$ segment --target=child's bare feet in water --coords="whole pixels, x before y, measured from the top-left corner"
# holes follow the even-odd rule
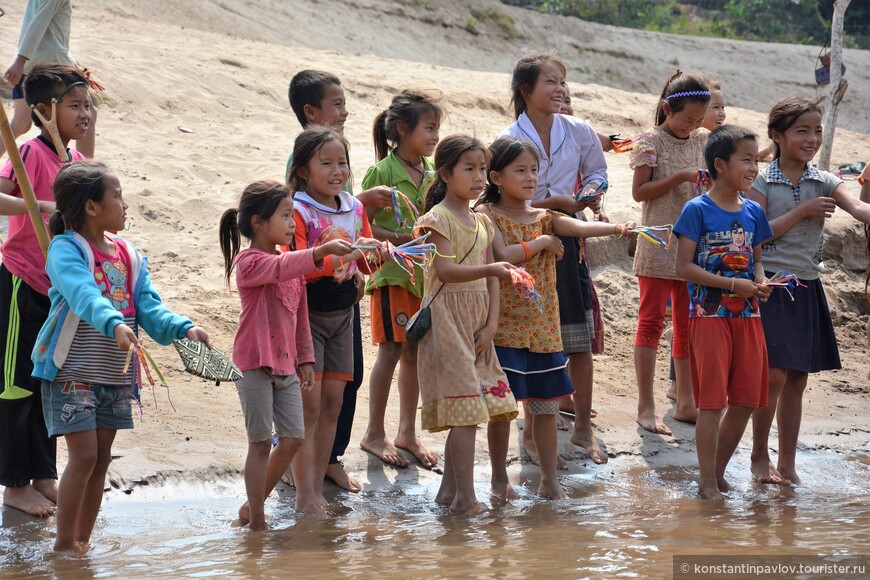
[[[487,512],[486,506],[480,502],[475,500],[467,505],[459,505],[455,500],[450,506],[450,512],[456,515],[464,515],[473,516],[480,515]]]
[[[538,489],[537,494],[542,497],[553,500],[567,499],[568,497],[566,493],[558,481],[546,482],[542,479]]]
[[[724,479],[724,475],[717,478],[717,483],[720,493],[725,493],[733,491],[733,487]]]
[[[722,500],[723,498],[722,494],[719,489],[718,482],[715,482],[711,485],[704,485],[699,482],[699,487],[698,492],[701,499],[714,500]]]
[[[570,437],[570,441],[573,445],[584,448],[588,458],[597,464],[604,464],[608,462],[608,456],[600,448],[596,439],[592,433],[580,433],[575,429]]]
[[[782,475],[773,465],[768,456],[762,457],[752,457],[751,462],[751,472],[755,481],[762,484],[785,485],[789,485],[792,483]]]
[[[3,504],[9,507],[19,510],[32,516],[44,518],[53,515],[56,510],[56,505],[36,489],[29,483],[23,486],[15,488],[5,487],[3,495]]]
[[[793,466],[789,467],[784,465],[781,463],[777,466],[777,470],[786,483],[786,485],[794,485],[798,486],[802,484],[802,480],[797,473],[795,468]]]
[[[438,455],[427,448],[416,435],[407,440],[397,436],[395,443],[395,447],[412,453],[425,468],[430,469],[438,464]]]
[[[261,513],[252,518],[247,500],[240,508],[238,513],[239,519],[243,525],[248,525],[249,529],[253,531],[263,531],[267,529],[265,518],[265,514],[261,512]]]
[[[509,500],[518,499],[519,496],[514,489],[508,480],[501,481],[494,476],[491,480],[491,492],[494,496],[504,500]]]
[[[342,463],[338,462],[333,464],[328,465],[325,473],[326,477],[333,481],[337,485],[342,488],[353,493],[359,493],[362,489],[362,485],[356,478],[347,473]]]
[[[650,410],[645,412],[639,412],[636,421],[641,428],[647,431],[654,433],[671,436],[672,434],[671,430],[660,420],[656,416],[654,410]]]
[[[375,456],[388,465],[393,465],[399,467],[406,467],[410,463],[398,450],[395,445],[386,438],[371,439],[365,438],[360,443],[360,447],[365,451]]]
[[[239,509],[238,514],[238,518],[242,525],[247,525],[250,521],[250,508],[247,500]]]
[[[327,518],[327,513],[321,497],[308,499],[302,498],[301,500],[297,496],[296,506],[296,510],[306,515],[322,521]]]

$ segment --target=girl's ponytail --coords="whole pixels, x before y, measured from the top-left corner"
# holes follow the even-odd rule
[[[61,211],[57,209],[50,218],[49,223],[49,232],[52,237],[62,234],[66,231],[66,224]]]
[[[446,184],[441,177],[440,171],[438,172],[435,180],[433,181],[426,194],[425,201],[424,213],[431,211],[435,206],[445,199],[446,195]]]
[[[229,288],[231,275],[234,267],[234,261],[240,250],[241,242],[240,231],[238,223],[238,216],[239,212],[237,208],[232,208],[225,211],[220,219],[219,232],[220,246],[224,259],[225,273],[227,285]]]
[[[375,118],[373,126],[373,139],[378,161],[386,158],[390,151],[391,146],[398,146],[400,139],[415,130],[425,113],[431,112],[434,116],[438,126],[445,113],[439,103],[441,96],[440,91],[407,89],[392,98],[390,106]]]
[[[378,115],[376,117],[373,124],[373,141],[377,160],[380,161],[384,159],[389,153],[390,148],[388,143],[386,121],[388,113],[388,110],[384,110]]]
[[[221,251],[224,258],[225,274],[228,287],[236,258],[240,251],[241,243],[241,235],[253,241],[255,230],[253,221],[255,217],[262,221],[268,220],[275,212],[282,201],[287,198],[292,198],[291,190],[285,185],[271,180],[263,180],[249,184],[244,190],[241,195],[238,208],[232,208],[227,210],[222,214],[219,225],[219,236]],[[317,132],[308,128],[303,135]],[[294,149],[294,163],[296,162],[298,150]],[[310,158],[311,152],[305,152],[300,158],[306,155]],[[322,127],[321,131],[332,131]]]

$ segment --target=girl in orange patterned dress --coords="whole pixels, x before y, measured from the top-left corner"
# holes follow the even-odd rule
[[[536,297],[507,281],[501,281],[499,324],[494,340],[499,361],[517,400],[526,402],[526,425],[538,450],[541,472],[540,495],[554,499],[566,498],[556,476],[557,458],[556,416],[559,411],[559,399],[573,395],[575,390],[566,371],[567,361],[561,339],[555,262],[563,256],[563,245],[557,236],[591,237],[629,234],[634,224],[587,223],[552,211],[532,207],[528,203],[537,188],[538,156],[531,142],[503,137],[490,146],[489,183],[477,206],[478,210],[490,217],[496,226],[493,247],[494,257],[523,267],[535,280]]]

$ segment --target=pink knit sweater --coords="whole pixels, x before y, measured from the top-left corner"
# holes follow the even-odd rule
[[[290,252],[270,253],[250,248],[240,252],[235,260],[237,285],[241,301],[241,309],[239,327],[234,340],[233,361],[242,371],[265,367],[276,375],[291,375],[297,372],[297,365],[315,361],[308,316],[307,300],[303,277],[309,273],[319,270],[322,266],[314,262],[312,249]]]

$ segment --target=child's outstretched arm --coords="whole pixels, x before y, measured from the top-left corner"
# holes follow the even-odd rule
[[[773,232],[773,239],[777,239],[789,231],[805,218],[828,218],[832,216],[837,204],[833,197],[819,197],[805,202],[792,209],[780,216],[770,221],[770,225]],[[760,204],[765,211],[767,211],[767,197],[753,187],[746,194],[747,198]]]
[[[865,224],[870,224],[870,205],[864,200],[860,198],[856,198],[848,192],[844,183],[840,183],[832,193],[832,197],[839,207],[851,215],[857,220]],[[862,186],[862,194],[867,185],[865,180],[864,188]]]
[[[698,175],[698,168],[688,168],[675,173],[668,177],[657,180],[652,180],[654,167],[647,165],[639,165],[635,167],[632,185],[632,196],[635,201],[640,202],[653,200],[664,195],[676,187],[686,182],[694,183]]]
[[[575,214],[589,208],[595,211],[600,207],[600,200],[593,203],[582,201],[575,199],[573,195],[554,195],[545,199],[532,201],[532,206],[536,208],[557,210],[571,214]]]
[[[509,245],[505,243],[502,233],[499,229],[495,227],[493,242],[491,246],[492,254],[496,260],[509,262],[516,265],[543,251],[549,251],[555,255],[557,260],[561,258],[564,252],[563,244],[556,236],[544,235],[528,242]],[[491,211],[486,205],[480,205],[476,210],[490,218],[491,221],[495,221]]]
[[[453,251],[450,241],[438,232],[424,227],[417,230],[422,233],[431,232],[430,241],[435,244],[438,252],[434,259],[434,267],[439,280],[445,283],[456,283],[472,281],[492,276],[500,280],[509,281],[511,277],[510,271],[516,267],[506,262],[487,263],[478,266],[474,265],[457,264],[452,258],[447,258],[442,256],[453,256]]]
[[[614,224],[606,222],[585,222],[578,219],[563,215],[553,214],[553,226],[556,233],[563,236],[580,237],[585,238],[617,235],[636,236],[630,231],[636,227],[636,222],[628,222],[621,224]]]
[[[10,195],[9,194],[15,190],[17,184],[9,179],[0,178],[0,215],[23,215],[27,213],[26,205],[23,198]],[[54,213],[56,206],[53,201],[38,200],[37,204],[41,212],[47,214]]]

